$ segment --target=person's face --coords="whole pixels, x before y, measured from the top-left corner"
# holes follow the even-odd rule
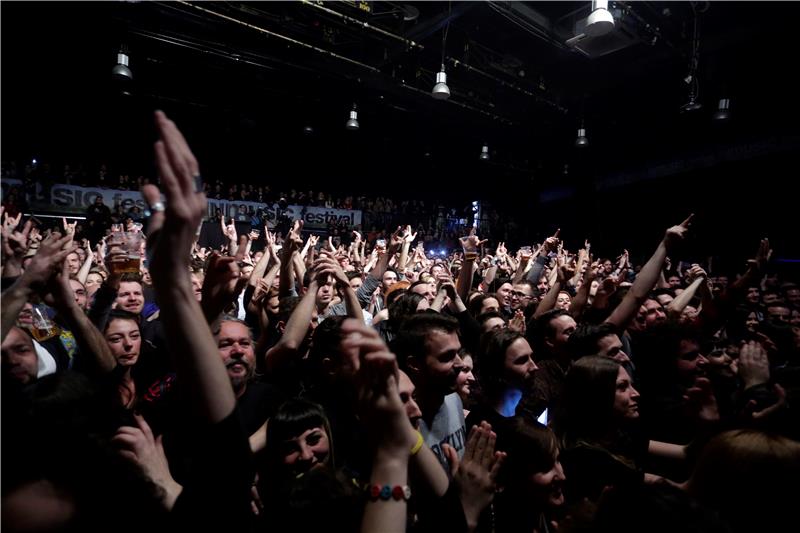
[[[790,324],[793,326],[800,326],[800,310],[796,309],[793,309],[791,313],[790,320]]]
[[[320,283],[317,293],[316,300],[317,305],[321,306],[325,306],[329,304],[333,298],[335,290],[334,287],[334,283],[333,278],[329,277],[324,283]]]
[[[786,291],[786,299],[792,306],[796,307],[800,307],[800,289],[796,288],[791,288]]]
[[[706,368],[709,374],[714,374],[727,379],[731,379],[735,376],[736,368],[733,357],[729,354],[727,350],[714,350],[707,356],[708,364]]]
[[[767,306],[775,304],[779,299],[779,295],[773,293],[763,294],[763,302],[765,306]]]
[[[382,277],[382,281],[384,292],[385,293],[393,284],[397,282],[397,274],[392,271],[386,271]]]
[[[67,267],[70,275],[74,275],[78,273],[81,265],[80,258],[77,253],[73,252],[66,256]]]
[[[357,291],[361,286],[363,283],[363,281],[361,277],[355,276],[357,277],[352,278],[349,280],[349,284],[353,291]]]
[[[244,325],[238,322],[226,321],[222,323],[217,339],[218,348],[232,385],[235,391],[240,390],[255,373],[255,357],[253,343],[249,329]]]
[[[606,274],[610,274],[612,272],[613,268],[612,262],[609,260],[607,260],[603,262],[603,270],[604,270]]]
[[[545,342],[555,352],[563,350],[567,342],[569,337],[575,330],[577,324],[571,316],[567,315],[561,315],[551,320],[550,324],[553,329],[553,336],[548,338]]]
[[[534,374],[538,369],[532,358],[533,352],[527,340],[520,338],[512,342],[509,346],[506,351],[504,363],[505,379],[509,384],[515,388],[523,390],[528,388],[533,382]]]
[[[639,393],[633,386],[630,377],[624,368],[620,365],[616,382],[614,406],[615,413],[624,419],[635,419],[639,417],[638,404]]]
[[[8,375],[17,382],[23,385],[31,383],[37,379],[38,371],[38,359],[34,347],[32,339],[23,331],[19,328],[11,327],[8,332],[0,347],[0,359],[3,373]]]
[[[565,501],[563,490],[563,486],[565,477],[562,466],[559,460],[558,453],[556,453],[555,461],[551,469],[545,472],[536,472],[531,477],[531,481],[533,492],[533,497],[539,504],[539,508],[553,508],[562,506]]]
[[[138,324],[134,320],[120,319],[113,319],[108,326],[104,336],[107,343],[118,364],[125,367],[133,366],[138,360],[141,348],[141,336]]]
[[[541,294],[545,294],[548,289],[549,289],[549,285],[548,280],[546,276],[542,276],[544,277],[541,277],[537,285],[537,287],[539,290]]]
[[[444,394],[449,394],[455,390],[457,378],[461,371],[463,363],[459,355],[461,345],[456,332],[448,333],[441,330],[430,330],[426,337],[424,361],[421,370],[420,383],[424,383],[426,388],[432,391]]]
[[[406,373],[401,370],[399,372],[398,390],[400,398],[404,405],[405,411],[413,427],[417,430],[422,416],[421,410],[416,401],[416,387]]]
[[[457,391],[463,402],[469,398],[472,391],[471,390],[475,382],[473,371],[474,366],[472,356],[468,354],[461,355],[463,365],[460,373],[457,379]]]
[[[481,308],[479,314],[481,314],[492,311],[499,312],[499,303],[497,299],[491,297],[487,297],[482,301]]]
[[[202,301],[202,292],[203,278],[199,275],[195,273],[190,274],[191,283],[194,295],[197,301]]]
[[[69,283],[72,290],[75,301],[79,308],[85,311],[87,304],[87,292],[85,287],[80,282],[76,280],[70,279]]]
[[[746,300],[749,304],[756,305],[759,303],[760,297],[760,290],[756,287],[750,287],[747,289]]]
[[[598,341],[598,351],[597,355],[610,358],[620,363],[624,363],[630,361],[628,356],[623,349],[623,345],[616,334],[612,334],[604,337]]]
[[[429,305],[435,298],[435,286],[429,283],[423,283],[416,286],[412,288],[412,292],[420,295],[424,297]]]
[[[678,276],[670,276],[667,280],[670,289],[674,289],[680,287],[681,285],[681,278]]]
[[[790,319],[791,313],[790,308],[783,306],[776,305],[767,307],[767,314],[770,320],[775,323],[780,324],[788,324]]]
[[[437,280],[439,275],[440,275],[444,272],[444,268],[441,265],[437,264],[431,268],[431,275],[435,281],[436,278]]]
[[[501,297],[503,306],[508,308],[511,304],[511,299],[512,295],[513,287],[510,283],[503,283],[500,287],[496,293]]]
[[[748,331],[754,333],[759,325],[759,321],[755,312],[752,312],[747,315],[745,322],[745,326]]]
[[[486,320],[482,325],[482,333],[486,333],[493,330],[505,329],[506,325],[505,321],[499,317],[493,317]]]
[[[144,305],[144,299],[141,285],[137,282],[120,282],[120,286],[118,292],[116,300],[117,308],[136,314],[140,314],[142,312]]]
[[[96,273],[90,273],[87,277],[86,284],[85,284],[88,296],[93,295],[102,284],[104,280],[100,274]]]
[[[148,268],[143,268],[141,269],[142,275],[142,280],[144,285],[152,286],[152,279]]]
[[[565,292],[560,292],[557,296],[555,308],[560,309],[568,309],[571,302],[571,298],[569,294]]]
[[[510,304],[512,310],[523,309],[526,307],[531,300],[532,296],[532,290],[530,286],[526,284],[512,285]]]
[[[645,316],[645,327],[649,327],[659,322],[662,322],[666,320],[666,316],[661,305],[655,300],[650,299],[644,302],[643,308]]]
[[[708,363],[708,361],[700,351],[700,347],[696,341],[685,339],[680,341],[678,353],[677,368],[682,380],[685,384],[689,384],[693,383],[695,378],[703,376],[705,372],[705,368]]]
[[[285,440],[282,444],[282,449],[283,463],[297,473],[306,472],[314,468],[325,465],[329,456],[330,450],[330,442],[324,427],[318,426],[304,431],[299,435],[293,438]]]

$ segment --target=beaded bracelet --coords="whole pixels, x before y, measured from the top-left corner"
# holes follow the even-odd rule
[[[392,487],[388,485],[379,485],[368,485],[367,491],[371,501],[383,500],[386,501],[393,499],[397,501],[404,500],[409,500],[411,496],[411,488],[407,485],[396,485]]]

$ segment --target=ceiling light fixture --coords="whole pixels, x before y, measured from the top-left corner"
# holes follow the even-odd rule
[[[445,66],[446,65],[442,64],[441,69],[436,76],[436,83],[433,88],[431,94],[435,99],[440,100],[447,100],[450,96],[450,90],[446,83],[447,79],[445,70]]]
[[[586,130],[584,125],[582,121],[580,128],[579,127],[577,137],[575,141],[575,146],[579,148],[585,147],[589,145],[589,141],[586,135]]]
[[[717,121],[724,121],[730,118],[730,99],[726,98],[719,99],[718,110],[713,114],[713,119]]]
[[[481,150],[480,159],[485,161],[490,159],[489,150],[488,144],[484,144]]]
[[[112,69],[112,77],[117,80],[127,81],[131,81],[133,77],[132,72],[129,67],[129,58],[126,51],[123,47],[117,55],[117,64]]]
[[[443,36],[441,52],[441,68],[436,77],[436,82],[431,92],[431,96],[435,99],[440,100],[447,100],[450,96],[450,90],[447,84],[447,78],[445,70],[445,61],[446,41],[449,28],[450,10],[450,3],[448,3],[448,21],[443,31]]]
[[[358,120],[357,107],[354,103],[351,112],[350,110],[349,118],[346,123],[346,129],[353,131],[358,130],[360,126]]]
[[[607,34],[613,30],[615,25],[613,16],[608,10],[608,0],[592,0],[592,12],[586,20],[586,25],[583,31],[586,35],[593,37]]]

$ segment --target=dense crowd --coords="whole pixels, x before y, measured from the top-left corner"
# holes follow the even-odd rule
[[[63,220],[58,230],[44,229],[4,200],[2,235],[3,526],[13,531],[139,531],[196,527],[232,531],[306,530],[535,532],[564,531],[790,531],[798,528],[793,506],[800,496],[800,422],[794,400],[800,386],[800,286],[773,273],[769,239],[751,243],[753,257],[731,278],[680,260],[693,220],[667,221],[661,241],[635,243],[648,260],[635,266],[628,250],[596,252],[589,241],[570,251],[558,233],[515,250],[473,226],[469,215],[438,204],[291,191],[270,197],[290,204],[361,209],[377,217],[368,225],[313,233],[294,219],[282,231],[262,219],[243,227],[226,218],[213,219],[224,244],[210,248],[197,240],[208,197],[265,200],[269,188],[215,183],[195,191],[198,164],[174,122],[156,113],[158,184],[101,175],[105,186],[141,188],[147,211],[116,214],[99,200],[80,223]],[[64,172],[63,179],[83,184],[84,174]],[[447,226],[450,215],[465,222]]]

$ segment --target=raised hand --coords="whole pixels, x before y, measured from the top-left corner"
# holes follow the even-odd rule
[[[691,282],[698,278],[702,278],[707,279],[707,274],[704,269],[697,264],[693,264],[688,271],[687,274],[689,281]]]
[[[526,322],[524,314],[522,310],[518,309],[514,315],[508,323],[508,329],[511,331],[515,331],[525,336],[526,330]]]
[[[375,330],[356,319],[346,319],[341,326],[343,337],[339,348],[352,359],[360,361],[357,377],[360,411],[371,440],[376,444],[378,449],[391,455],[407,457],[417,440],[416,433],[409,420],[398,390],[399,374],[396,357],[388,348]]]
[[[362,237],[360,232],[354,230],[352,231],[354,238],[354,244],[358,244],[362,241]]]
[[[403,233],[404,241],[408,243],[412,243],[416,238],[417,234],[415,231],[412,235],[412,229],[410,225],[407,225]]]
[[[769,240],[766,238],[762,238],[760,242],[758,251],[753,259],[748,260],[748,265],[749,267],[758,271],[763,271],[771,257],[773,252],[769,244]]]
[[[738,372],[741,379],[743,380],[745,389],[768,382],[770,378],[770,371],[767,353],[761,343],[754,341],[749,341],[741,346],[738,363]]]
[[[672,248],[685,239],[691,224],[694,214],[690,214],[685,220],[678,225],[668,228],[665,233],[664,242],[668,250]]]
[[[464,452],[463,460],[459,461],[457,452],[453,447],[447,444],[442,445],[442,449],[450,464],[451,474],[459,489],[461,502],[464,509],[468,524],[476,524],[479,515],[492,501],[497,488],[497,477],[506,456],[504,452],[495,451],[496,435],[487,422],[482,421],[480,425],[473,426],[470,432]]]
[[[29,248],[29,236],[33,228],[33,222],[30,220],[26,221],[21,231],[17,231],[18,223],[21,217],[21,213],[16,217],[8,217],[7,213],[4,213],[5,218],[1,232],[2,236],[2,252],[4,260],[15,260],[21,262]]]
[[[550,253],[558,251],[561,242],[559,238],[560,228],[555,231],[555,233],[550,237],[546,238],[542,245],[542,247],[545,253]]]
[[[390,250],[395,251],[401,247],[404,241],[404,231],[402,227],[398,226],[395,232],[393,232],[390,238]]]
[[[71,236],[67,235],[62,237],[59,233],[52,233],[42,241],[37,252],[30,261],[22,276],[28,286],[36,288],[44,287],[55,273],[61,268],[61,264],[69,253],[75,250],[72,248],[63,249],[71,240]]]
[[[476,229],[472,227],[468,236],[464,237],[460,237],[459,240],[465,253],[477,253],[480,246],[488,241],[488,239],[480,240],[476,233]]]
[[[698,377],[693,385],[685,393],[684,398],[690,411],[696,415],[699,420],[710,422],[716,421],[720,418],[717,401],[712,388],[710,380],[703,377]]]
[[[314,263],[312,267],[314,274],[317,279],[326,280],[329,275],[333,277],[337,285],[341,287],[346,285],[349,286],[349,280],[341,267],[340,263],[325,252],[324,251]]]
[[[242,259],[237,252],[237,257],[221,256],[218,252],[214,251],[209,258],[206,274],[203,280],[202,291],[202,307],[207,318],[214,318],[225,310],[238,294],[246,283],[246,279],[242,277],[238,262]]]
[[[134,419],[137,427],[123,426],[118,429],[116,434],[112,439],[112,443],[117,446],[119,454],[126,459],[140,466],[146,475],[157,485],[162,489],[163,504],[170,510],[183,489],[170,474],[168,462],[164,450],[161,436],[155,437],[150,427],[142,416],[134,414]]]
[[[195,176],[199,175],[199,166],[185,139],[174,123],[162,111],[157,111],[155,116],[160,138],[155,144],[156,164],[166,201],[165,211],[155,211],[150,219],[150,235],[148,241],[150,260],[150,270],[153,275],[154,284],[158,285],[160,281],[168,285],[178,280],[189,285],[189,262],[196,231],[206,211],[206,198],[204,193],[195,190]],[[148,205],[154,205],[160,201],[161,192],[155,185],[149,184],[142,187],[142,193]]]

